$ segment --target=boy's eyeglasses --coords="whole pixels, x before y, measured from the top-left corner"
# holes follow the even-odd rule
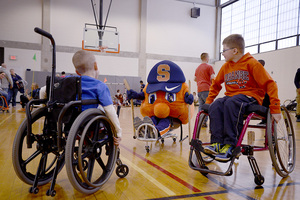
[[[226,52],[226,51],[234,49],[235,48],[230,48],[228,49],[223,49],[222,53]]]

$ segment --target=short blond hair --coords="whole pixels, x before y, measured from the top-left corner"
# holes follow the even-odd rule
[[[31,86],[31,89],[34,90],[39,88],[38,84],[34,82],[33,82]]]
[[[75,68],[78,73],[82,74],[86,73],[86,72],[94,69],[94,65],[96,61],[95,57],[91,52],[83,50],[78,50],[73,56],[72,61]]]
[[[240,53],[244,54],[245,45],[244,38],[243,39],[242,35],[238,34],[232,34],[228,36],[223,40],[222,44],[225,45],[230,48],[237,48]]]
[[[200,57],[202,61],[204,60],[209,56],[208,53],[202,53]]]

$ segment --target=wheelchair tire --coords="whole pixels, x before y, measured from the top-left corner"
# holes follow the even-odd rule
[[[267,128],[268,146],[273,166],[278,174],[283,177],[287,177],[289,173],[293,172],[295,165],[296,153],[296,149],[295,136],[293,126],[288,110],[283,106],[281,108],[282,118],[278,123],[272,122],[267,124]],[[267,122],[271,122],[271,116],[269,112]]]
[[[27,142],[26,144],[27,136],[27,118],[22,122],[17,132],[14,140],[12,154],[12,158],[14,169],[18,177],[24,182],[31,185],[33,184],[39,163],[41,159],[41,154],[48,154],[45,157],[46,164],[42,170],[41,175],[38,180],[38,185],[42,185],[46,184],[51,181],[54,171],[55,166],[54,165],[57,159],[57,157],[54,153],[50,145],[49,145],[52,140],[48,138],[47,140],[41,139],[42,137],[39,137],[43,131],[44,119],[47,113],[46,107],[35,110],[32,114],[32,137],[33,141],[32,148],[27,148]],[[63,168],[64,164],[63,160],[59,167],[59,171]],[[38,146],[47,146],[47,147],[42,149],[38,149]],[[36,139],[40,138],[40,140]],[[43,137],[44,138],[48,137]]]
[[[116,164],[118,148],[113,143],[114,128],[110,121],[100,109],[87,109],[80,114],[73,123],[69,133],[65,151],[66,151],[66,168],[68,177],[73,187],[78,191],[85,194],[91,194],[99,190],[102,185],[106,183],[112,174],[113,171]],[[86,163],[87,161],[87,168],[85,168]]]
[[[201,113],[199,117],[199,119],[197,127],[197,131],[196,138],[202,141],[202,143],[210,144],[211,135],[208,129],[210,128],[207,128],[203,127],[203,125],[205,121],[206,118],[208,118],[208,115],[204,113]],[[209,163],[213,161],[214,159],[211,157],[201,152],[200,152],[204,162],[207,163]]]

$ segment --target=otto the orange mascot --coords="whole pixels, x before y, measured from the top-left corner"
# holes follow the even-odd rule
[[[147,80],[147,84],[142,93],[138,93],[132,90],[127,91],[128,99],[138,99],[143,100],[141,106],[140,111],[144,118],[144,122],[148,115],[152,121],[159,133],[159,136],[162,136],[169,131],[171,124],[171,118],[175,118],[180,120],[182,124],[188,123],[188,104],[193,104],[193,95],[188,93],[189,89],[188,86],[185,82],[186,80],[182,70],[178,65],[168,60],[164,60],[156,64],[151,70],[148,76]],[[135,123],[139,124],[143,123],[139,118],[140,122],[136,122],[138,119],[134,119]]]

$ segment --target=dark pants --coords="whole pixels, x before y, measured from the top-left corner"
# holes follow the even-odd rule
[[[23,109],[24,107],[25,109],[26,104],[30,101],[29,100],[25,95],[21,95],[20,98],[20,103]]]
[[[241,133],[243,126],[243,116],[245,112],[247,107],[251,104],[257,104],[257,101],[253,98],[249,98],[244,95],[240,94],[232,97],[227,96],[218,99],[213,102],[209,108],[210,125],[211,135],[211,143],[216,143],[236,145],[240,133]]]
[[[11,88],[13,89],[9,89],[8,102],[7,102],[9,106],[10,102],[11,100],[12,102],[12,106],[15,107],[16,105],[16,97],[18,92],[18,88]]]

